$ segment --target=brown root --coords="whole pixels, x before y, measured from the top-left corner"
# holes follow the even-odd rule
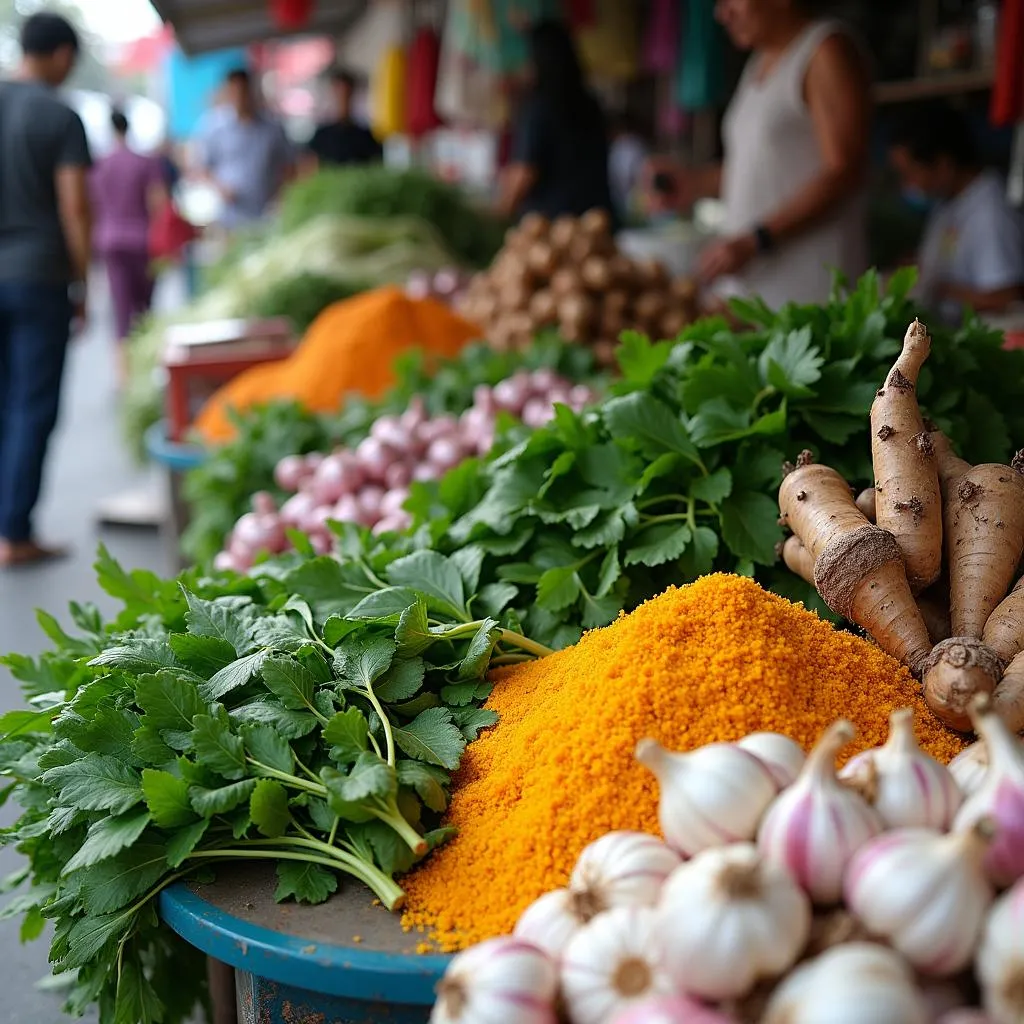
[[[876,436],[879,440],[884,441],[890,437],[896,432],[889,425],[885,424],[880,427],[876,432]]]
[[[779,490],[779,504],[781,512],[791,530],[800,538],[814,560],[820,552],[833,538],[870,524],[856,506],[848,483],[832,468],[808,462],[797,466],[784,479]]]
[[[910,392],[914,390],[914,383],[907,378],[898,368],[894,368],[889,375],[886,386],[894,389],[900,392]]]
[[[1010,662],[995,688],[992,699],[994,709],[1013,732],[1018,733],[1024,730],[1024,653],[1019,653]]]
[[[934,454],[944,501],[948,501],[950,489],[955,489],[956,482],[972,468],[971,464],[956,455],[948,438],[931,423],[929,432]]]
[[[1005,665],[999,656],[979,640],[972,637],[954,636],[937,644],[927,658],[924,666],[923,687],[926,702],[938,718],[952,728],[966,732],[972,729],[970,709],[977,695],[992,695]]]
[[[949,607],[948,581],[941,580],[917,596],[917,603],[933,644],[938,644],[952,635]]]
[[[1024,577],[1022,577],[1007,597],[1002,600],[992,612],[986,621],[982,637],[985,643],[1008,662],[1024,649]]]
[[[814,561],[809,552],[798,536],[794,534],[788,538],[782,546],[781,557],[790,571],[799,576],[812,585],[815,583],[814,576]]]
[[[857,507],[870,522],[874,524],[876,520],[876,493],[875,488],[871,487],[860,492],[855,499],[855,503]]]

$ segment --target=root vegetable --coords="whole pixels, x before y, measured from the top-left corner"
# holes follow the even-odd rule
[[[548,243],[541,241],[536,241],[529,248],[526,258],[529,269],[540,278],[545,279],[549,278],[556,268],[556,261],[553,249]]]
[[[675,339],[687,325],[688,321],[688,317],[681,310],[671,309],[662,314],[659,324],[659,332],[662,337],[668,339]]]
[[[520,281],[508,281],[501,286],[498,296],[499,307],[508,313],[518,311],[526,308],[530,295],[527,285]]]
[[[609,260],[609,268],[616,285],[620,288],[627,289],[632,288],[635,283],[637,276],[633,262],[627,257],[621,254],[616,254]]]
[[[558,318],[563,327],[570,327],[582,331],[594,320],[594,304],[584,293],[576,293],[565,296],[558,304]]]
[[[1003,599],[991,614],[986,622],[982,636],[983,641],[1001,657],[1008,661],[1016,656],[1024,647],[1024,577],[1022,577],[1007,597]]]
[[[605,310],[616,310],[621,316],[628,307],[630,302],[630,294],[625,290],[620,288],[610,290],[605,293],[603,301]]]
[[[590,236],[607,236],[610,231],[610,219],[608,213],[604,210],[595,208],[587,211],[579,218],[579,227],[581,231]]]
[[[992,698],[993,708],[1012,731],[1019,734],[1024,728],[1024,653],[1020,653],[1011,660],[995,688]]]
[[[611,286],[612,276],[608,261],[599,256],[591,256],[583,261],[581,268],[581,276],[585,286],[594,291],[603,292]]]
[[[609,339],[602,339],[595,343],[593,347],[595,359],[600,367],[610,368],[616,365],[616,357],[617,343]]]
[[[580,293],[582,289],[582,283],[577,271],[566,267],[558,270],[551,278],[550,287],[557,300],[569,295]]]
[[[982,642],[971,637],[953,636],[937,644],[924,663],[923,690],[926,702],[939,719],[951,727],[965,732],[971,729],[970,707],[975,695],[992,693],[1005,663]]]
[[[522,237],[526,240],[534,240],[544,238],[550,230],[551,225],[547,217],[538,213],[528,213],[522,219],[519,226]]]
[[[933,644],[937,644],[951,636],[951,627],[949,609],[948,585],[941,581],[917,596],[917,603],[927,627]]]
[[[670,285],[672,294],[682,302],[688,305],[694,303],[697,298],[697,287],[695,282],[688,278],[675,278]]]
[[[870,522],[876,523],[876,493],[875,488],[871,487],[860,492],[856,499],[855,504]]]
[[[948,493],[950,486],[972,468],[970,464],[956,455],[948,438],[936,428],[929,431],[937,466],[944,503],[948,500]],[[926,421],[926,427],[934,428],[934,424]]]
[[[873,473],[875,481],[876,524],[893,535],[903,555],[908,579],[913,593],[918,593],[936,580],[941,572],[943,522],[938,473],[931,436],[926,431],[916,394],[916,386],[921,367],[930,353],[931,340],[924,325],[915,319],[905,334],[903,348],[885,382],[873,401],[870,417]]]
[[[645,325],[655,325],[665,311],[666,299],[663,292],[654,290],[641,293],[635,301],[634,310],[637,318]]]
[[[802,541],[814,561],[814,581],[821,596],[831,609],[867,630],[879,646],[918,673],[932,648],[927,629],[910,591],[898,545],[891,534],[871,524],[855,505],[849,486],[838,473],[828,467],[815,465],[810,452],[803,452],[795,467],[789,468],[779,492],[780,509],[787,524]]]
[[[611,337],[617,337],[625,328],[625,320],[621,311],[616,309],[610,308],[607,305],[602,309],[599,321],[599,327],[601,334]]]
[[[810,584],[814,585],[814,561],[806,547],[797,535],[793,533],[784,543],[782,549],[782,558],[789,569]]]
[[[645,288],[653,290],[664,289],[669,283],[669,278],[664,266],[655,259],[638,260],[634,265],[635,277]]]
[[[539,327],[555,323],[557,312],[557,304],[553,292],[547,289],[542,289],[534,294],[530,301],[529,308],[529,314],[534,324]]]
[[[567,252],[575,236],[576,230],[576,224],[572,217],[562,215],[554,220],[549,233],[549,241],[556,252],[562,253]]]

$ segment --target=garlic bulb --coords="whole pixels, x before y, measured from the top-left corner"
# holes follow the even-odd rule
[[[662,961],[680,989],[712,1002],[744,996],[760,979],[776,977],[791,967],[805,947],[811,927],[811,906],[808,898],[784,868],[765,864],[752,842],[704,851],[677,869],[665,884],[658,908],[657,934],[662,948]]]
[[[806,759],[803,749],[794,741],[787,736],[773,732],[757,732],[748,735],[738,741],[737,746],[755,755],[768,769],[780,790],[789,786],[795,781]]]
[[[906,708],[894,711],[890,716],[890,732],[885,744],[857,755],[839,772],[840,779],[853,783],[872,805],[887,828],[920,827],[947,830],[962,800],[960,789],[947,768],[921,750],[915,738],[912,709]]]
[[[973,795],[980,786],[988,768],[988,751],[984,742],[979,741],[970,745],[950,761],[948,769],[965,797]]]
[[[537,948],[518,939],[503,937],[485,941],[458,954],[450,963],[438,987],[438,998],[430,1017],[430,1024],[556,1024],[557,1016],[554,1007],[557,991],[557,970],[549,957]]]
[[[736,1024],[735,1019],[717,1010],[684,996],[654,997],[637,1005],[614,1017],[610,1024]]]
[[[924,829],[895,829],[867,843],[857,852],[849,866],[845,887],[846,904],[873,935],[883,938],[919,970],[929,975],[951,975],[965,968],[970,962],[994,892],[984,873],[983,860],[992,838],[992,824],[983,818],[971,832],[946,834]]]
[[[570,877],[569,888],[579,898],[581,908],[591,916],[615,906],[652,906],[656,903],[664,881],[681,862],[680,856],[656,836],[634,831],[613,831],[602,836],[583,850]]]
[[[973,725],[988,749],[989,767],[978,789],[965,800],[953,822],[953,830],[968,831],[983,817],[990,817],[994,820],[996,835],[986,854],[985,865],[990,879],[999,887],[1007,887],[1024,875],[1024,745],[1009,729],[994,709],[990,697],[978,696],[970,709]]]
[[[619,1014],[651,997],[673,995],[674,985],[661,965],[659,947],[655,932],[655,910],[644,907],[617,907],[596,917],[578,931],[565,950],[561,971],[562,992],[566,1010],[573,1024],[605,1024]]]
[[[797,968],[783,980],[772,996],[761,1024],[928,1024],[929,1016],[906,963],[892,950],[869,943],[852,943],[836,947]]]
[[[1024,879],[997,900],[987,920],[975,962],[975,969],[982,988],[982,1002],[994,1024],[1021,1024],[1024,1020]]]
[[[515,937],[534,945],[557,961],[561,956],[566,946],[575,933],[594,916],[587,903],[569,890],[562,888],[544,894],[528,907],[519,918],[514,930]]]
[[[934,1024],[1002,1024],[981,1010],[970,1008],[957,1008],[948,1011],[937,1018]]]
[[[776,794],[777,787],[768,769],[756,756],[733,744],[713,743],[687,753],[672,753],[652,739],[644,739],[637,745],[636,758],[656,775],[660,786],[659,821],[668,844],[686,856],[692,856],[702,850],[752,838],[765,808]]]
[[[787,869],[816,904],[834,904],[841,896],[843,875],[850,860],[859,847],[882,830],[880,819],[862,796],[840,783],[836,776],[834,763],[837,752],[854,737],[854,729],[848,721],[839,720],[827,729],[810,754],[796,782],[778,796],[765,813],[756,842],[767,862]]]

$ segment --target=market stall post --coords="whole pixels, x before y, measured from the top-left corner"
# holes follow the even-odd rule
[[[180,549],[180,537],[187,524],[189,515],[182,491],[182,480],[185,473],[201,464],[205,456],[204,450],[196,445],[171,441],[167,438],[165,422],[160,421],[147,431],[145,440],[147,453],[153,463],[164,468],[167,474],[167,488],[169,499],[167,519],[163,525],[166,534],[171,563],[180,570],[186,567]]]
[[[275,882],[273,867],[262,863],[223,869],[214,883],[200,886],[174,885],[161,895],[160,911],[163,922],[185,940],[214,959],[234,967],[239,1024],[324,1024],[426,1024],[435,995],[434,990],[451,958],[415,952],[423,936],[403,931],[398,917],[376,904],[368,890],[352,882],[321,906],[277,904],[273,897]]]

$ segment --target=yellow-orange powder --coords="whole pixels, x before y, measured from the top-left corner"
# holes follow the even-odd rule
[[[609,830],[628,829],[658,832],[656,780],[632,758],[637,740],[650,735],[675,750],[687,750],[712,741],[731,741],[758,730],[785,732],[807,748],[839,716],[851,719],[859,733],[844,755],[885,742],[890,711],[911,705],[917,713],[917,734],[922,747],[945,763],[964,747],[966,740],[945,729],[926,709],[915,681],[904,668],[869,642],[834,628],[803,608],[764,591],[750,579],[718,574],[664,593],[608,627],[588,633],[574,648],[498,673],[488,706],[501,714],[500,724],[468,748],[457,776],[447,821],[460,831],[402,883],[408,897],[404,927],[426,929],[437,946],[449,951],[510,931],[526,906],[547,891],[565,884],[581,848]]]

